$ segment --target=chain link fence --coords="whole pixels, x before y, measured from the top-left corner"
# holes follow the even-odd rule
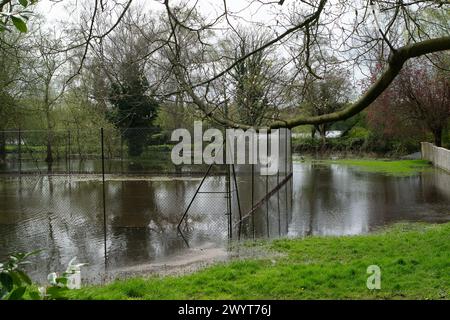
[[[187,248],[204,248],[222,246],[230,239],[246,239],[284,236],[287,232],[291,203],[292,179],[287,179],[292,173],[289,130],[280,131],[280,161],[275,175],[261,176],[258,165],[213,165],[206,176],[209,166],[204,164],[192,164],[174,165],[171,160],[172,146],[168,134],[156,134],[149,129],[108,130],[96,130],[62,131],[16,130],[0,131],[0,260],[12,252],[44,249],[29,270],[37,281],[46,282],[46,273],[64,270],[66,264],[75,256],[82,262],[89,263],[89,280],[102,281],[98,277],[106,269],[118,269],[161,261],[180,254]],[[185,219],[179,224],[188,206],[189,211]]]

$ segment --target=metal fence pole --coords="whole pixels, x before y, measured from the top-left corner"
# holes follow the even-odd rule
[[[232,169],[234,181],[235,190],[236,192],[236,199],[238,208],[239,218],[238,240],[240,240],[242,223],[242,213],[240,203],[239,193],[238,184],[236,176],[235,167],[234,162],[232,162]]]
[[[70,158],[71,152],[71,132],[72,131],[68,130],[68,144],[67,151],[68,149],[67,160],[67,169],[69,176],[71,173],[71,156]]]
[[[232,228],[232,213],[231,194],[231,173],[229,165],[225,164],[226,168],[226,191],[227,209],[228,223],[229,235],[229,239],[232,240],[232,233],[233,235]]]
[[[254,202],[254,164],[251,164],[251,207],[253,210]],[[255,216],[256,215],[252,214],[252,233],[253,241],[255,238]]]
[[[21,134],[21,130],[19,127],[18,132],[18,155],[19,171],[19,176],[22,172],[22,166],[21,149],[21,139],[22,141]]]
[[[104,251],[105,269],[107,265],[107,238],[106,217],[106,199],[105,178],[105,167],[104,146],[104,130],[105,129],[101,128],[101,150],[102,172],[102,190],[103,210],[103,214],[104,240]]]
[[[125,173],[124,172],[123,163],[123,140],[122,131],[120,134],[120,156],[121,170],[121,174]]]
[[[293,154],[292,139],[292,132],[290,129],[289,133],[290,145],[290,173],[293,173],[293,157],[292,152]],[[292,179],[290,181],[290,211],[292,217],[293,199],[293,183],[294,177],[292,177]]]
[[[227,146],[228,148],[226,133],[226,128],[225,131],[225,138],[223,146],[223,155],[222,160],[225,165],[226,169],[226,194],[227,204],[228,226],[228,230],[229,240],[232,240],[233,233],[232,228],[232,202],[231,195],[232,197],[231,188],[231,175],[230,164],[227,163]]]
[[[285,133],[285,157],[286,161],[285,162],[285,177],[287,177],[288,173],[288,129],[286,128],[284,129]],[[285,187],[286,193],[285,191],[286,197],[285,195],[286,204],[285,202],[286,220],[286,233],[288,233],[289,224],[288,219],[288,186],[286,183]]]
[[[279,188],[277,191],[277,198],[278,224],[278,233],[280,237],[281,235],[281,223],[280,204],[280,197]],[[280,181],[280,163],[278,163],[277,174],[277,185],[279,185]],[[278,144],[280,148],[281,142],[281,129],[278,129]]]
[[[266,203],[266,221],[267,237],[270,238],[269,216],[269,200],[267,200]],[[266,156],[267,168],[269,168],[269,144],[270,130],[268,130],[266,134]],[[265,194],[267,195],[269,192],[269,175],[267,171],[266,174],[266,187]]]

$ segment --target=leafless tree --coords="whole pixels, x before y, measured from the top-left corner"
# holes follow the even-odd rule
[[[29,100],[35,105],[34,111],[38,111],[43,117],[45,121],[47,132],[47,136],[46,143],[47,147],[45,160],[48,166],[48,170],[51,171],[53,160],[54,162],[52,146],[53,148],[55,121],[53,113],[68,86],[67,75],[70,71],[66,68],[70,58],[67,52],[63,52],[58,54],[50,53],[50,50],[54,50],[60,46],[59,38],[51,33],[44,33],[40,28],[30,39],[28,46],[26,59],[27,63],[21,72],[27,75],[27,78],[23,80],[23,85],[27,88],[26,91],[29,96]]]
[[[433,60],[430,54],[450,49],[450,36],[431,32],[428,26],[433,24],[442,25],[431,13],[450,8],[448,1],[432,0],[324,0],[290,1],[250,0],[238,9],[232,9],[230,1],[224,0],[216,6],[209,16],[202,16],[198,1],[155,0],[145,9],[163,14],[165,23],[158,26],[158,35],[147,40],[152,48],[148,50],[144,58],[165,65],[167,78],[175,77],[177,84],[173,91],[167,91],[167,86],[158,86],[161,98],[176,97],[186,99],[207,117],[225,126],[246,128],[250,126],[225,116],[218,106],[225,101],[215,89],[239,64],[268,49],[275,50],[280,57],[292,56],[290,63],[286,63],[283,71],[288,74],[296,62],[302,71],[298,83],[307,78],[323,79],[327,64],[336,63],[352,69],[360,68],[360,73],[364,73],[363,62],[373,58],[373,50],[381,47],[383,68],[376,80],[352,103],[342,110],[319,115],[306,115],[301,113],[294,117],[275,119],[266,124],[271,128],[287,127],[291,128],[305,124],[317,125],[349,118],[367,108],[391,83],[398,75],[406,61],[424,55]],[[87,4],[84,18],[78,28],[71,28],[71,37],[67,38],[64,50],[81,50],[78,66],[73,77],[80,73],[89,59],[90,52],[112,35],[119,26],[126,23],[126,15],[133,7],[134,0],[96,0]],[[262,27],[267,39],[254,49],[231,61],[215,52],[219,39],[229,34],[235,34],[238,26],[244,24]],[[274,13],[263,23],[249,15],[260,10]],[[327,56],[339,57],[337,62],[330,61]],[[299,75],[295,72],[290,72],[293,77]],[[183,39],[189,38],[189,46]],[[318,55],[323,59],[314,59]]]

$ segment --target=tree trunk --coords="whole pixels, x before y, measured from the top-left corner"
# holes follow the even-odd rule
[[[321,147],[322,151],[324,151],[326,147],[326,138],[327,126],[326,124],[322,124],[318,126],[321,139]]]
[[[311,138],[314,139],[316,134],[317,130],[316,126],[313,126],[311,129]]]
[[[438,128],[438,129],[433,130],[434,141],[436,146],[438,147],[442,147],[442,132],[443,132],[442,128]]]
[[[0,131],[0,164],[4,163],[6,160],[6,135],[4,131]]]
[[[45,160],[47,163],[48,172],[51,172],[52,170],[53,157],[52,152],[52,136],[50,131],[48,132],[47,143],[47,155]]]

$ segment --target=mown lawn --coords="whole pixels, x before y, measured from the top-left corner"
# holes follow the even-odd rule
[[[380,173],[395,176],[408,176],[417,174],[423,171],[432,169],[432,165],[428,161],[424,160],[382,160],[350,159],[340,159],[338,160],[314,160],[313,163],[326,164],[335,164],[346,165],[356,167],[360,171]]]
[[[362,236],[330,237],[312,237],[304,239],[286,239],[269,242],[249,243],[245,245],[260,246],[285,254],[271,259],[235,261],[216,265],[190,275],[176,277],[152,278],[136,278],[114,282],[105,286],[92,286],[68,292],[67,298],[76,299],[406,299],[450,299],[450,223],[438,225],[420,224],[399,224],[382,231]],[[368,274],[366,273],[368,265],[378,265],[381,269],[381,290],[369,290],[366,286]]]

